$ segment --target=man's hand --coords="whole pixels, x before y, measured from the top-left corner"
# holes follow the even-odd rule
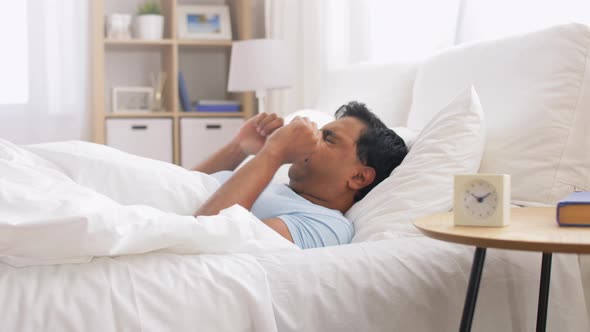
[[[233,140],[233,144],[238,144],[242,151],[247,155],[254,155],[258,153],[264,145],[268,136],[283,126],[284,122],[282,118],[279,117],[275,114],[261,113],[247,121],[240,129],[240,130]]]
[[[268,136],[283,126],[283,119],[274,114],[262,113],[248,120],[240,129],[240,130],[233,140],[227,144],[210,157],[193,168],[193,170],[203,172],[209,174],[224,170],[235,170],[237,166],[245,160],[249,155],[258,153],[264,145]]]
[[[296,162],[305,159],[315,151],[320,141],[320,133],[317,129],[317,125],[306,118],[295,118],[290,124],[277,128],[273,125],[269,126],[275,119],[268,120],[268,116],[264,116],[264,120],[259,123],[261,130],[266,134],[266,128],[274,128],[271,136],[259,135],[264,137],[263,146],[253,159],[248,162],[234,173],[196,212],[195,216],[218,214],[221,210],[236,204],[250,210],[261,193],[270,182],[276,172],[282,164]],[[272,218],[263,221],[270,227],[289,240],[293,240],[286,225],[279,218]],[[256,119],[250,125],[245,128],[257,128]],[[219,158],[224,157],[221,153]]]
[[[312,154],[316,149],[320,141],[321,135],[315,123],[306,118],[295,117],[289,124],[277,130],[269,136],[266,143],[262,149],[266,153],[268,153],[274,156],[278,162],[282,164],[293,163],[304,160]]]

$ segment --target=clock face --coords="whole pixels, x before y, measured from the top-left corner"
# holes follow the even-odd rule
[[[494,215],[498,206],[498,195],[494,186],[488,182],[480,179],[476,179],[468,183],[463,194],[463,204],[465,213],[475,219],[485,219]]]

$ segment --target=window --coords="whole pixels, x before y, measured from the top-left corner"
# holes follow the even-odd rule
[[[29,96],[29,91],[28,48],[27,1],[5,1],[0,15],[0,41],[3,45],[0,60],[0,104],[24,104],[28,102]]]
[[[397,61],[416,61],[436,51],[453,45],[455,38],[457,21],[461,0],[344,0],[327,0],[325,4],[325,31],[326,63],[329,68],[337,68],[360,63],[379,63]]]

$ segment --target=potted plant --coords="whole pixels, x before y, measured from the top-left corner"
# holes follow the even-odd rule
[[[162,39],[164,27],[164,17],[162,16],[159,2],[154,0],[148,0],[138,6],[136,21],[136,38],[152,40]]]

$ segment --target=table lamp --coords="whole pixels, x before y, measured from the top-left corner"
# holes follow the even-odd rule
[[[271,39],[254,39],[233,42],[231,56],[228,84],[228,91],[235,92],[255,91],[258,102],[258,113],[265,113],[265,98],[267,90],[290,87],[293,77],[293,67],[287,50],[287,46],[284,41]]]

